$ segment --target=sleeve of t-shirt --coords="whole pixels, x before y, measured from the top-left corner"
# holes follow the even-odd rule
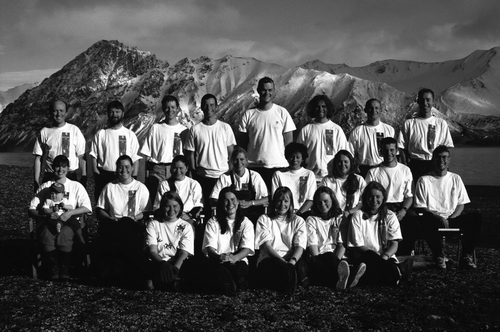
[[[143,185],[139,188],[138,192],[139,196],[139,210],[141,213],[145,211],[148,211],[152,209],[152,205],[150,201],[150,196],[149,192],[146,187]]]
[[[131,140],[131,155],[130,157],[132,158],[133,162],[137,162],[135,161],[139,160],[143,158],[138,154],[139,150],[139,145],[137,137],[135,134],[136,133],[131,132],[130,138]]]
[[[367,183],[371,183],[369,182],[374,181],[374,173],[373,175],[374,170],[373,167],[372,169],[368,169],[370,170],[368,171],[366,176],[364,180],[366,184]]]
[[[308,175],[307,182],[308,180],[307,187],[307,192],[305,196],[306,201],[307,200],[311,200],[312,201],[314,197],[314,193],[316,192],[317,186],[316,182],[316,178],[314,175],[314,173],[310,172]]]
[[[351,247],[360,247],[365,245],[364,240],[362,233],[362,229],[361,224],[363,222],[362,217],[362,212],[360,211],[356,211],[353,215],[349,226],[348,239],[348,246]]]
[[[41,156],[43,155],[43,151],[41,147],[41,132],[38,132],[36,138],[32,154],[34,155]]]
[[[95,158],[96,159],[98,159],[99,144],[100,138],[101,137],[99,137],[102,130],[102,129],[98,131],[94,136],[91,143],[89,155]]]
[[[147,246],[153,245],[157,245],[157,234],[155,225],[159,222],[155,220],[154,220],[150,222],[148,222],[146,227],[145,242]]]
[[[238,127],[238,131],[245,133],[247,133],[247,126],[249,111],[245,111],[240,122]]]
[[[284,120],[283,133],[291,132],[297,129],[294,123],[292,118],[286,109],[284,109]]]
[[[368,182],[366,181],[360,176],[358,179],[359,180],[359,184],[360,190],[359,188],[360,194],[360,195],[364,192],[365,188],[366,187]]]
[[[272,231],[271,226],[271,221],[268,216],[264,215],[263,215],[258,218],[255,233],[255,249],[260,249],[261,245],[268,241],[272,241],[273,239]]]
[[[149,157],[151,156],[151,152],[150,148],[151,142],[154,132],[153,130],[154,126],[149,130],[149,131],[144,140],[141,147],[140,152],[143,155],[147,157]]]
[[[256,199],[260,199],[269,196],[268,189],[264,181],[259,173],[252,171],[249,170],[252,177],[252,182],[255,189],[256,195]]]
[[[310,216],[309,216],[306,221],[307,231],[307,247],[315,245],[317,246],[318,245],[317,226],[317,225],[314,218]]]
[[[77,203],[77,207],[83,207],[87,208],[91,213],[92,211],[92,207],[90,199],[86,190],[84,186],[78,182],[75,182],[75,183],[77,190],[76,197]]]
[[[191,255],[194,255],[194,234],[193,227],[188,223],[184,221],[181,222],[185,225],[184,229],[183,229],[181,238],[178,244],[178,249],[181,249],[187,252]]]
[[[194,130],[194,126],[190,128],[186,139],[184,149],[190,151],[195,151],[195,145]]]
[[[86,146],[86,141],[84,136],[79,128],[76,128],[76,144],[75,151],[77,155],[79,157],[85,154]]]
[[[307,246],[307,230],[306,225],[304,219],[298,216],[295,216],[296,226],[293,239],[293,246],[296,247],[300,247],[304,249],[305,250]]]
[[[170,191],[168,181],[164,180],[165,181],[162,181],[158,187],[155,199],[153,206],[153,210],[155,210],[159,209],[160,205],[161,198],[164,193]]]
[[[306,133],[305,133],[307,126],[304,126],[300,131],[298,136],[297,137],[296,142],[302,144],[306,146],[308,145],[306,141]]]
[[[409,120],[406,120],[403,125],[400,129],[397,141],[397,145],[399,149],[406,149],[406,145],[407,139],[406,135],[407,135],[408,126],[407,125]]]
[[[193,207],[203,207],[203,197],[202,190],[201,186],[198,181],[194,180],[192,182],[192,189],[193,195],[192,193],[193,199]]]
[[[388,235],[387,239],[390,240],[400,240],[402,239],[402,235],[399,222],[396,216],[392,211],[388,210],[387,219],[387,233]]]
[[[221,180],[223,175],[222,175],[217,179],[216,183],[213,188],[211,193],[210,198],[214,199],[218,199],[219,194],[222,188],[222,180]]]
[[[236,140],[232,129],[230,125],[225,123],[224,127],[226,134],[226,144],[227,146],[231,146],[236,145]]]
[[[457,184],[458,194],[457,204],[462,205],[470,203],[470,200],[468,195],[464,184],[460,176],[456,175],[457,180]]]
[[[445,134],[445,138],[443,143],[441,144],[449,147],[454,147],[454,145],[449,128],[447,122],[443,120],[442,122],[443,124],[443,131]]]
[[[249,256],[253,255],[254,253],[254,249],[255,235],[253,226],[252,222],[245,217],[241,225],[242,231],[241,248],[251,249],[250,250]]]
[[[413,181],[412,175],[410,170],[409,169],[405,169],[404,176],[404,190],[403,192],[404,198],[413,197],[412,189]]]
[[[415,187],[414,198],[414,206],[417,208],[427,208],[426,193],[425,187],[422,178],[419,178]]]
[[[108,204],[106,198],[109,186],[109,184],[107,184],[103,189],[100,194],[97,202],[96,207],[100,208],[106,211],[108,211]]]
[[[207,247],[213,248],[219,255],[218,250],[218,236],[219,229],[215,217],[212,217],[207,223],[205,229],[203,240],[202,251],[205,255],[208,255]]]

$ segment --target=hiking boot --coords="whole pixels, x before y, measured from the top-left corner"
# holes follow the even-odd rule
[[[296,273],[295,266],[290,264],[286,264],[286,276],[284,288],[284,292],[287,294],[294,294],[297,288],[297,275]]]
[[[343,290],[347,288],[347,284],[349,277],[350,273],[348,264],[345,260],[341,260],[337,268],[338,276],[338,280],[336,286],[336,290]]]
[[[360,263],[358,266],[356,271],[351,274],[350,282],[348,282],[348,287],[350,288],[354,287],[358,284],[360,279],[364,274],[366,271],[366,264],[364,263]]]
[[[446,264],[445,257],[444,257],[439,256],[435,258],[435,264],[438,269],[442,269],[442,270],[446,269]]]
[[[70,267],[66,265],[62,265],[60,271],[59,279],[62,281],[66,281],[70,280],[69,268]]]
[[[398,263],[397,265],[400,271],[401,275],[401,280],[406,281],[411,281],[411,277],[414,259],[414,256],[411,256],[406,259]]]
[[[461,258],[459,266],[460,268],[472,270],[477,269],[477,265],[474,262],[472,255],[465,255]]]

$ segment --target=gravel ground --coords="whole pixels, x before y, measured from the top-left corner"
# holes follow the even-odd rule
[[[401,283],[398,287],[358,287],[346,292],[338,292],[322,287],[301,288],[291,297],[264,290],[254,290],[243,292],[232,298],[218,295],[166,293],[157,291],[139,291],[99,286],[91,274],[63,283],[35,280],[30,277],[30,246],[26,208],[32,195],[30,167],[0,166],[0,274],[0,330],[5,331],[180,331],[261,331],[271,330],[306,331],[344,330],[361,331],[500,331],[500,286],[498,279],[500,268],[499,203],[500,187],[467,187],[473,203],[466,205],[466,210],[478,210],[483,214],[484,223],[477,255],[479,267],[477,271],[462,271],[452,261],[445,272],[426,266],[427,255],[419,258],[424,262],[413,272],[413,281]],[[451,258],[456,251],[456,243],[448,240],[447,250]],[[95,223],[90,228],[91,241],[95,234]]]

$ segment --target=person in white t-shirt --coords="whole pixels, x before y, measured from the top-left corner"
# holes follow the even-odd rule
[[[275,172],[272,178],[272,193],[279,187],[288,187],[292,192],[294,199],[294,207],[296,207],[295,213],[300,216],[307,217],[313,204],[312,200],[317,187],[315,174],[311,171],[303,167],[308,156],[307,149],[303,144],[292,142],[285,147],[285,155],[290,167]]]
[[[152,125],[141,147],[140,153],[147,157],[146,166],[146,177],[145,184],[150,192],[152,202],[156,194],[159,183],[165,180],[169,177],[172,160],[175,156],[183,154],[183,147],[188,131],[186,127],[178,122],[177,117],[180,110],[178,99],[174,96],[170,95],[165,95],[161,102],[164,117],[163,121]]]
[[[414,247],[416,240],[422,236],[419,223],[414,220],[416,214],[412,208],[413,200],[413,192],[412,194],[413,180],[410,169],[404,164],[398,163],[397,158],[397,141],[391,137],[387,137],[382,140],[380,144],[381,148],[381,153],[384,159],[382,163],[377,167],[370,169],[365,179],[366,183],[373,181],[380,183],[387,190],[387,200],[386,207],[395,213],[400,223],[403,236],[403,240],[398,244],[398,255],[410,255]]]
[[[401,271],[397,264],[396,252],[398,247],[398,243],[402,238],[399,223],[395,214],[386,208],[387,193],[382,185],[376,182],[370,182],[366,187],[362,196],[362,208],[354,213],[352,217],[348,233],[348,256],[351,262],[357,265],[362,263],[366,264],[366,272],[360,280],[360,284],[368,284],[397,285],[402,277]]]
[[[258,81],[257,91],[259,95],[259,102],[256,108],[248,109],[243,115],[238,128],[239,132],[240,145],[248,151],[249,168],[259,172],[270,191],[272,175],[277,170],[287,166],[287,161],[284,154],[285,146],[293,141],[293,132],[296,127],[288,111],[284,108],[273,103],[275,91],[275,85],[273,80],[267,76]]]
[[[54,175],[52,164],[55,157],[59,155],[65,155],[69,160],[71,166],[66,177],[77,182],[77,170],[81,173],[80,181],[85,187],[87,177],[86,173],[85,148],[86,140],[78,127],[66,122],[66,118],[68,114],[67,105],[63,100],[56,100],[51,105],[50,111],[52,124],[51,127],[44,127],[38,135],[33,149],[34,161],[34,189],[37,190],[40,184],[53,179]]]
[[[482,224],[482,217],[480,213],[474,212],[463,214],[465,204],[470,202],[464,183],[459,175],[448,171],[451,158],[449,148],[443,145],[437,147],[433,152],[434,171],[430,174],[420,177],[416,184],[414,206],[420,216],[418,218],[424,232],[424,236],[433,254],[436,266],[441,269],[446,269],[446,262],[441,238],[438,232],[438,228],[460,228],[462,235],[463,246],[459,266],[466,269],[476,269],[477,267],[473,259],[473,253],[478,241]]]
[[[307,231],[304,219],[294,213],[294,202],[293,195],[289,188],[285,187],[278,187],[274,193],[268,215],[262,215],[258,220],[255,233],[255,250],[260,249],[256,274],[257,276],[257,282],[260,287],[283,292],[289,294],[295,292],[297,287],[297,278],[300,282],[307,280],[307,275],[304,271],[305,261],[301,258],[307,244]]]
[[[368,170],[375,167],[380,164],[383,160],[382,154],[380,152],[380,143],[383,138],[388,137],[395,137],[395,131],[393,127],[380,121],[380,116],[383,110],[380,101],[377,99],[372,98],[366,102],[364,110],[367,115],[366,122],[356,127],[351,133],[348,141],[351,146],[362,177],[366,177]]]
[[[361,207],[361,201],[360,199],[366,184],[363,178],[355,173],[357,166],[352,154],[346,150],[340,150],[335,156],[330,169],[330,174],[322,179],[320,186],[325,186],[331,188],[335,195],[343,212],[345,218],[350,216]]]
[[[336,153],[340,150],[349,150],[349,146],[345,134],[341,127],[333,122],[329,119],[333,114],[334,109],[333,104],[329,98],[325,95],[318,95],[313,97],[306,107],[306,112],[309,117],[314,119],[313,123],[308,124],[301,129],[296,141],[306,146],[309,154],[308,164],[306,168],[313,171],[319,181],[324,177],[328,175],[328,165],[333,159]]]
[[[254,228],[252,222],[243,215],[239,203],[235,189],[231,187],[225,187],[220,191],[217,204],[217,208],[215,216],[208,221],[205,229],[202,250],[204,254],[208,256],[209,260],[207,266],[210,277],[215,283],[224,295],[234,295],[236,290],[247,290],[248,286],[248,261],[247,256],[254,255]]]
[[[99,130],[93,138],[89,154],[94,175],[95,185],[95,199],[97,201],[102,190],[106,184],[116,179],[116,160],[123,155],[129,155],[134,164],[133,172],[132,176],[136,179],[138,173],[140,156],[138,156],[139,144],[135,133],[123,126],[123,121],[125,110],[123,105],[120,101],[116,100],[107,104],[107,115],[108,117],[107,128]]]
[[[344,238],[347,238],[347,229],[348,225],[346,222],[342,223],[343,219],[342,212],[333,192],[329,187],[322,186],[315,192],[313,202],[312,215],[308,217],[306,221],[308,238],[307,245],[311,257],[308,262],[308,277],[312,285],[326,286],[340,290],[356,286],[366,269],[366,265],[363,263],[355,267],[351,273],[348,263],[342,259],[345,253]]]
[[[146,277],[152,281],[154,287],[148,287],[163,290],[169,290],[180,291],[180,286],[177,280],[181,279],[191,279],[192,276],[187,275],[193,270],[186,266],[189,257],[194,255],[194,233],[190,224],[181,218],[183,211],[183,204],[182,200],[178,194],[174,192],[167,192],[161,197],[160,204],[160,216],[151,221],[147,224],[145,237],[146,251],[150,261],[146,268]]]
[[[141,183],[133,178],[134,166],[132,158],[127,155],[121,155],[116,162],[116,169],[117,179],[109,183],[103,188],[96,205],[96,216],[99,222],[98,230],[101,242],[102,276],[103,280],[109,280],[114,277],[121,278],[135,276],[135,272],[139,271],[142,254],[144,227],[140,221],[144,218],[144,213],[151,210],[151,205],[147,188]]]
[[[412,171],[414,184],[420,176],[428,174],[433,171],[434,167],[432,160],[432,154],[434,149],[440,145],[444,145],[450,148],[454,147],[453,141],[446,121],[433,115],[437,110],[433,107],[434,103],[434,93],[431,89],[424,88],[419,91],[417,100],[419,108],[417,117],[406,120],[401,128],[398,138],[398,147],[400,150],[400,155],[402,162],[408,165]]]
[[[259,173],[250,170],[246,167],[248,162],[247,153],[243,148],[235,145],[231,158],[233,168],[220,176],[213,189],[211,196],[211,204],[214,208],[217,204],[217,200],[221,189],[226,187],[233,186],[239,201],[239,206],[243,214],[255,224],[259,216],[264,214],[264,206],[267,206],[269,202],[269,196],[267,187]]]
[[[201,184],[203,191],[203,196],[206,216],[210,214],[210,194],[218,178],[229,169],[229,157],[233,151],[233,147],[236,143],[233,131],[230,125],[217,119],[217,100],[215,95],[207,94],[202,97],[201,106],[204,116],[203,120],[199,123],[190,128],[185,145],[185,149],[190,162],[191,170],[194,172],[193,177]]]

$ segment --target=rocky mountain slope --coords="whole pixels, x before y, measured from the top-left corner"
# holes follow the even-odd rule
[[[38,85],[38,83],[32,84],[26,83],[7,90],[8,91],[0,91],[0,114],[6,106],[11,103],[18,99],[25,91],[34,87]]]
[[[377,70],[359,69],[355,72],[337,72],[315,61],[301,67],[287,68],[275,64],[265,63],[252,58],[241,58],[228,56],[215,60],[205,57],[194,59],[184,59],[173,65],[159,59],[153,54],[126,46],[117,41],[99,41],[40,84],[24,93],[0,114],[0,150],[31,149],[37,130],[47,124],[47,113],[49,102],[55,98],[67,100],[70,105],[70,112],[67,121],[79,125],[88,140],[106,121],[105,106],[112,99],[120,99],[126,106],[126,125],[131,128],[142,138],[153,123],[161,118],[160,101],[165,94],[178,95],[181,105],[181,121],[189,126],[201,119],[200,100],[205,93],[212,93],[218,97],[220,118],[232,125],[235,130],[243,112],[255,103],[257,80],[264,76],[271,76],[276,81],[276,95],[275,102],[287,108],[300,129],[308,120],[304,113],[305,104],[316,94],[325,94],[333,100],[336,110],[333,120],[340,124],[347,133],[364,119],[363,105],[368,98],[379,98],[384,104],[383,120],[398,128],[404,119],[415,108],[413,91],[408,88],[415,86],[420,79],[387,74],[397,70],[401,71],[403,62],[391,61],[387,63],[385,73],[379,68],[379,75],[386,78],[386,82],[376,78]],[[456,138],[484,137],[498,134],[499,120],[497,116],[461,112],[455,107],[466,102],[442,94],[439,105],[441,112],[435,115],[446,118]],[[465,96],[465,92],[479,96],[478,92],[465,89],[466,84],[471,84],[474,71],[466,66],[464,72],[462,81],[453,85],[455,93]],[[494,95],[494,86],[490,86],[488,81],[489,94]],[[425,78],[433,69],[426,69]],[[488,65],[496,58],[492,55]],[[419,68],[413,63],[410,68]],[[484,122],[479,127],[478,119]],[[477,76],[474,82],[479,85]]]

